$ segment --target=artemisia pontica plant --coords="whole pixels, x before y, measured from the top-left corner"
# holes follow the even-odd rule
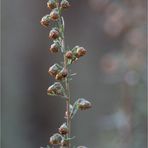
[[[86,52],[85,48],[79,46],[75,46],[75,47],[70,49],[65,46],[64,35],[65,27],[64,22],[64,18],[62,17],[62,13],[64,10],[69,8],[70,6],[69,2],[66,0],[49,0],[47,3],[47,8],[51,10],[50,14],[45,15],[41,20],[40,23],[45,27],[50,29],[49,35],[49,39],[53,41],[53,44],[49,47],[49,52],[53,54],[58,54],[60,51],[63,55],[63,64],[60,64],[56,63],[51,66],[50,67],[48,73],[51,76],[57,81],[47,89],[47,94],[53,96],[59,96],[63,98],[65,100],[66,104],[65,118],[66,120],[59,128],[57,133],[54,134],[50,137],[48,148],[51,146],[54,147],[55,145],[60,147],[61,148],[72,148],[71,141],[74,137],[71,137],[71,123],[72,119],[78,110],[85,110],[91,108],[91,103],[85,99],[83,98],[79,98],[72,104],[72,100],[70,96],[70,93],[69,82],[74,74],[70,72],[69,68],[73,63],[86,54]],[[84,146],[80,146],[76,148],[87,148]]]

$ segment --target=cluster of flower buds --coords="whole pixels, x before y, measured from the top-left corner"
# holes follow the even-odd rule
[[[45,15],[41,20],[40,22],[44,27],[48,27],[50,22],[51,21],[55,22],[56,20],[56,22],[60,20],[61,18],[61,10],[69,8],[70,6],[69,2],[67,0],[63,0],[60,2],[59,2],[56,0],[49,0],[47,3],[47,7],[51,10],[50,14]],[[49,39],[53,40],[55,42],[50,46],[49,51],[52,53],[56,53],[60,50],[60,46],[56,41],[60,36],[61,33],[59,28],[52,28],[49,34]]]
[[[81,99],[78,99],[78,107],[81,111],[82,110],[90,109],[92,106],[90,102],[83,98],[79,98]]]
[[[53,76],[56,80],[63,80],[66,76],[67,78],[68,73],[67,69],[63,68],[59,65],[58,64],[54,64],[54,65],[50,67],[48,71],[49,75]]]
[[[47,90],[47,94],[50,95],[54,95],[65,96],[65,91],[61,83],[57,82],[54,83],[54,84],[50,86]]]
[[[60,126],[59,131],[59,133],[55,133],[54,135],[50,137],[49,143],[53,145],[59,145],[62,147],[60,148],[65,148],[63,147],[68,148],[65,146],[68,146],[69,142],[68,138],[67,140],[65,136],[68,134],[68,130],[69,131],[67,126],[66,123],[64,123]]]
[[[77,60],[79,60],[77,59],[85,55],[87,51],[85,51],[87,50],[82,47],[76,46],[71,50],[67,51],[65,55],[67,59],[71,61],[71,63]]]
[[[70,5],[68,1],[66,0],[62,0],[59,4],[59,2],[56,1],[58,0],[49,0],[47,3],[47,7],[51,10],[50,14],[43,17],[40,22],[44,27],[48,27],[49,25],[50,20],[53,21],[57,21],[60,17],[60,12],[62,9],[66,9],[70,7]]]

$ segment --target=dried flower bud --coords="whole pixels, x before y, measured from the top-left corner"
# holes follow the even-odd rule
[[[62,139],[61,144],[62,147],[60,148],[67,148],[67,147],[69,144],[69,140],[66,140]]]
[[[91,108],[91,106],[92,106],[90,102],[85,99],[81,98],[80,100],[79,98],[78,105],[79,109],[81,110],[85,110]]]
[[[55,43],[53,43],[50,47],[49,51],[53,53],[57,53],[59,50],[59,46]]]
[[[42,26],[47,27],[49,26],[50,16],[49,15],[45,15],[41,20],[40,22]]]
[[[47,90],[48,95],[64,95],[65,91],[64,93],[64,89],[61,83],[59,82],[55,82],[54,84],[50,86]]]
[[[62,0],[60,6],[62,7],[60,8],[66,9],[70,7],[70,5],[68,1],[66,0]]]
[[[72,59],[73,58],[73,54],[72,51],[67,51],[65,55],[67,59]]]
[[[63,78],[63,77],[61,73],[58,73],[55,78],[57,80],[62,80]]]
[[[56,28],[55,30],[55,28],[51,30],[49,34],[49,38],[52,40],[54,40],[58,38],[60,33],[59,34],[59,30]]]
[[[49,9],[53,9],[57,7],[57,4],[55,0],[50,0],[47,2],[47,6]]]
[[[67,69],[63,68],[60,72],[64,78],[68,75],[68,73]]]
[[[57,72],[58,74],[61,69],[60,65],[56,64],[55,64],[53,65],[49,68],[48,74],[49,72],[49,75],[54,76],[58,75],[57,74]]]
[[[84,56],[86,53],[86,49],[82,48],[84,47],[79,47],[76,52],[76,57],[78,58]]]
[[[53,145],[59,145],[61,143],[62,137],[60,134],[57,133],[55,134],[54,135],[50,137],[49,143]]]
[[[65,78],[68,74],[68,73],[67,69],[63,68],[58,74],[57,72],[55,79],[57,80],[61,80]]]
[[[62,135],[66,135],[68,132],[69,131],[67,126],[65,122],[64,124],[61,125],[59,129],[59,133]]]
[[[58,17],[60,17],[58,8],[56,8],[52,10],[50,14],[50,16],[51,20],[56,21],[60,18]]]

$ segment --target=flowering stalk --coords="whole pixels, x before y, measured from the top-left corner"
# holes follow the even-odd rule
[[[52,53],[56,53],[61,52],[63,55],[63,65],[56,63],[49,68],[48,74],[53,77],[58,81],[51,85],[47,90],[47,94],[50,95],[55,96],[59,96],[65,99],[66,105],[66,109],[65,116],[66,122],[61,125],[58,131],[59,133],[52,134],[54,135],[50,137],[48,148],[50,147],[49,145],[59,145],[60,147],[61,148],[71,148],[71,140],[73,139],[71,136],[71,123],[72,119],[79,109],[80,110],[85,110],[91,108],[91,103],[85,99],[84,98],[80,98],[76,100],[74,104],[72,105],[70,94],[70,89],[69,82],[75,74],[71,74],[69,70],[69,66],[86,54],[86,50],[82,47],[78,46],[73,47],[75,48],[70,49],[65,46],[64,34],[65,28],[64,19],[61,15],[63,10],[64,10],[70,7],[69,1],[65,0],[60,0],[62,1],[56,0],[49,0],[47,3],[47,7],[51,10],[50,14],[45,15],[41,20],[40,22],[43,26],[47,28],[47,27],[51,28],[50,32],[49,33],[49,39],[53,41],[53,43],[48,50]],[[78,148],[85,148],[87,147],[81,146],[77,147]],[[53,26],[52,28],[50,27]]]

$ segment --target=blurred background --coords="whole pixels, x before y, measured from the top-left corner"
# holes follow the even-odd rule
[[[73,101],[80,97],[83,97],[91,101],[93,108],[85,112],[79,112],[74,119],[72,123],[73,133],[76,137],[73,141],[73,146],[84,145],[90,148],[146,148],[146,126],[147,121],[146,108],[147,103],[146,86],[147,82],[146,75],[146,70],[147,66],[146,59],[146,30],[146,0],[70,0],[72,7],[64,12],[66,27],[66,32],[65,34],[66,42],[71,48],[77,45],[85,47],[88,51],[86,56],[71,66],[72,71],[78,73],[71,82],[71,94]],[[57,55],[52,55],[47,51],[51,43],[48,38],[49,31],[41,26],[39,22],[43,15],[50,13],[46,7],[46,0],[2,0],[2,96],[2,148],[38,148],[41,146],[46,146],[51,135],[56,132],[58,127],[64,122],[65,102],[61,99],[57,97],[50,97],[46,95],[46,90],[54,81],[47,73],[49,66],[62,59]]]

